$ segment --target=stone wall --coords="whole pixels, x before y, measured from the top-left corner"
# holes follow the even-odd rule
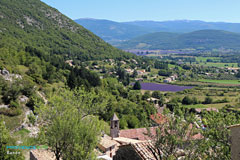
[[[240,160],[240,125],[238,125],[236,126],[230,127],[231,133],[231,156],[232,160]]]

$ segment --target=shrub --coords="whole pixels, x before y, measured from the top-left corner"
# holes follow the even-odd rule
[[[205,99],[206,100],[202,103],[206,104],[210,104],[214,101],[213,100],[212,98],[207,96]]]
[[[154,98],[160,99],[163,95],[162,95],[160,91],[153,91],[152,96]]]
[[[19,108],[19,103],[15,101],[11,101],[10,103],[10,107],[13,108]]]
[[[11,108],[9,109],[3,108],[0,109],[0,114],[2,114],[8,116],[17,116],[22,114],[22,110],[19,108]]]
[[[182,101],[182,104],[189,105],[193,103],[192,99],[188,96],[185,96]]]
[[[36,121],[36,118],[32,112],[29,116],[28,114],[28,119],[30,123],[34,125]]]

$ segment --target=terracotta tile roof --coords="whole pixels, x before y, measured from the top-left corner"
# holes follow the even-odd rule
[[[147,132],[148,133],[146,128],[138,128],[136,129],[130,129],[124,130],[120,130],[119,136],[122,137],[134,139],[139,140],[147,140],[151,139],[151,138],[147,136]],[[149,128],[151,133],[154,135],[156,135],[156,128],[158,127],[151,127]]]
[[[158,160],[154,157],[154,153],[153,155],[152,151],[156,152],[152,143],[150,142],[143,142],[139,143],[135,143],[130,145],[133,147],[133,148],[143,160]]]
[[[166,122],[166,117],[163,115],[159,113],[155,114],[150,115],[150,118],[155,122],[158,124],[162,124]]]

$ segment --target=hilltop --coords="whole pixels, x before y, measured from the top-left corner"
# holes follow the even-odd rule
[[[213,49],[217,48],[235,49],[239,49],[240,35],[240,34],[226,31],[218,30],[199,30],[201,31],[196,31],[188,33],[181,34],[177,33],[173,33],[163,32],[153,33],[141,36],[125,42],[119,45],[119,48],[126,49],[181,49],[189,48],[200,49]]]

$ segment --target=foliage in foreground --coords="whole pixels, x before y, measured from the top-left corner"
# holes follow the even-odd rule
[[[179,151],[184,151],[185,155],[184,159],[194,160],[197,159],[210,159],[223,160],[221,159],[229,160],[231,159],[230,148],[230,132],[227,127],[234,124],[240,123],[238,113],[229,112],[223,109],[218,112],[204,112],[201,116],[203,120],[198,120],[195,116],[189,113],[184,109],[181,109],[177,108],[179,109],[174,109],[175,114],[166,114],[170,116],[168,116],[167,122],[159,126],[157,130],[157,134],[155,136],[148,133],[153,137],[154,141],[153,142],[155,147],[152,151],[156,158],[162,160],[172,159],[176,159],[179,155]],[[201,133],[202,138],[194,141],[193,136],[197,134]],[[196,127],[196,122],[200,127],[198,130]],[[206,127],[204,130],[201,125],[205,125]]]
[[[0,159],[3,160],[14,160],[19,159],[17,160],[22,160],[24,159],[20,151],[18,150],[7,149],[7,146],[11,146],[15,145],[15,143],[14,139],[11,138],[10,134],[5,125],[3,120],[1,118],[0,123]],[[18,152],[21,154],[7,154],[7,152]]]
[[[66,159],[77,159],[81,160],[90,159],[94,159],[95,155],[93,151],[96,147],[98,143],[98,136],[100,136],[103,124],[97,119],[99,118],[92,115],[93,114],[100,109],[105,106],[105,102],[99,103],[95,103],[97,97],[92,92],[88,93],[83,90],[76,90],[72,91],[66,90],[61,90],[55,94],[50,97],[47,105],[39,104],[40,108],[37,109],[43,125],[40,136],[39,137],[41,142],[49,146],[54,153],[57,159],[58,160],[61,158]]]

